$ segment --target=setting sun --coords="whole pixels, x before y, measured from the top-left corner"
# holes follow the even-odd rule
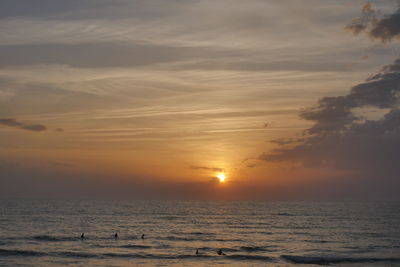
[[[218,180],[219,178],[219,182],[221,182],[222,183],[223,181],[224,183],[226,178],[224,173],[219,173],[217,176]]]

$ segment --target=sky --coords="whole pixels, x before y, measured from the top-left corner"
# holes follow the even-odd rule
[[[0,197],[114,197],[142,199],[247,200],[320,200],[398,199],[400,144],[400,15],[399,2],[392,0],[371,1],[281,0],[217,0],[38,0],[1,0],[0,5]]]

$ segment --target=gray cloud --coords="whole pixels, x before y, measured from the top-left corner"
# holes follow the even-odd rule
[[[398,110],[400,102],[400,60],[398,59],[392,64],[383,68],[382,71],[374,75],[365,82],[355,86],[351,90],[348,95],[335,97],[325,97],[318,102],[317,106],[305,109],[299,115],[304,119],[313,121],[316,123],[305,132],[304,142],[290,149],[276,149],[274,153],[261,155],[261,159],[269,161],[272,160],[294,160],[303,161],[313,157],[313,162],[319,162],[318,166],[334,160],[335,162],[343,161],[343,157],[340,152],[350,155],[348,150],[352,151],[352,155],[362,147],[364,152],[370,148],[375,150],[376,142],[379,144],[393,141],[393,148],[397,148],[398,142],[392,138],[400,133],[400,120],[395,117],[400,114]],[[352,110],[362,107],[374,107],[383,110],[390,109],[381,120],[372,121],[355,114]],[[292,143],[291,140],[276,140],[274,142],[282,145]],[[379,152],[381,157],[387,156],[384,150]],[[356,144],[361,145],[355,149]],[[394,154],[391,151],[390,158]],[[342,146],[343,151],[339,151]]]
[[[366,3],[362,10],[362,13],[360,17],[353,20],[346,28],[351,31],[356,35],[364,32],[368,35],[373,39],[377,39],[383,41],[381,42],[386,42],[390,41],[394,38],[398,38],[400,35],[400,7],[392,14],[381,17],[379,12],[375,11],[372,7],[372,3]]]
[[[372,4],[370,3],[366,3],[362,9],[362,13],[360,17],[353,19],[353,21],[345,27],[347,29],[351,31],[356,35],[357,35],[366,30],[370,23],[371,23],[376,20],[376,14],[375,10],[372,9]]]
[[[398,160],[400,156],[400,107],[399,103],[400,91],[400,75],[399,66],[400,60],[396,60],[394,64],[388,66],[365,82],[352,88],[348,95],[335,97],[327,97],[320,100],[317,106],[303,110],[300,114],[302,118],[313,121],[316,123],[304,133],[304,140],[296,143],[291,140],[278,140],[274,142],[283,145],[269,153],[261,154],[259,160],[268,162],[285,161],[298,163],[307,168],[327,168],[348,173],[336,178],[344,181],[340,186],[356,187],[359,194],[372,197],[396,197],[392,189],[400,187]],[[353,110],[357,108],[376,108],[383,113],[388,110],[381,119],[374,120],[362,115],[356,115]],[[337,189],[327,187],[321,190],[328,192]],[[294,145],[288,147],[284,145]]]
[[[385,67],[379,72],[360,84],[353,87],[348,95],[335,97],[326,97],[320,100],[317,106],[305,109],[299,115],[304,119],[316,122],[314,126],[308,130],[308,134],[320,134],[324,132],[328,133],[335,132],[344,132],[351,124],[360,119],[352,113],[352,109],[360,107],[393,108],[399,106],[400,94],[400,59],[397,59],[394,63]]]
[[[59,14],[64,12],[67,10],[71,10],[79,8],[78,5],[81,0],[71,0],[67,1],[61,0],[40,0],[40,4],[27,0],[3,0],[0,4],[0,18],[17,17],[26,17],[24,16],[33,17],[44,17],[48,16],[52,14]]]
[[[94,18],[102,16],[108,19],[116,19],[132,17],[138,17],[149,18],[164,16],[168,15],[168,13],[179,8],[179,6],[187,4],[186,1],[177,0],[171,1],[169,5],[162,8],[154,8],[164,3],[159,0],[150,0],[145,2],[139,1],[131,1],[121,0],[117,1],[107,0],[57,0],[40,0],[40,5],[29,0],[2,0],[0,3],[0,18],[23,17],[57,19],[68,17],[75,19],[81,19]]]
[[[246,167],[251,168],[257,167],[260,163],[258,159],[259,158],[250,157],[248,158],[244,158],[246,159],[242,160],[242,165],[243,163]]]
[[[0,119],[0,125],[2,125],[17,128],[25,130],[38,132],[43,131],[44,131],[48,128],[43,125],[39,124],[28,124],[19,122],[15,119],[9,118],[2,118],[4,119]]]
[[[190,165],[190,168],[196,170],[208,170],[218,172],[222,172],[225,171],[221,168],[212,167],[202,166],[198,166]]]
[[[273,143],[280,145],[289,145],[299,143],[304,141],[304,138],[281,138],[277,139],[271,140],[268,142]]]
[[[333,170],[347,172],[344,186],[357,187],[358,191],[368,195],[394,193],[392,189],[400,186],[398,158],[400,158],[400,58],[389,64],[363,82],[353,87],[346,96],[326,97],[319,100],[316,106],[302,110],[299,115],[302,119],[313,121],[314,125],[305,131],[302,138],[298,139],[278,140],[272,141],[282,146],[270,152],[260,155],[259,159],[266,162],[283,161],[300,163],[306,168],[329,168]],[[384,42],[396,37],[400,31],[400,22],[394,23],[398,18],[399,9],[395,14],[380,19],[376,18],[376,12],[371,9],[371,5],[367,4],[363,10],[363,16],[347,27],[357,34],[362,31],[368,31],[371,37],[380,39]],[[367,114],[357,114],[356,109],[375,110],[384,115],[377,119],[368,118]],[[372,22],[372,26],[366,25]],[[285,147],[289,144],[294,146]]]

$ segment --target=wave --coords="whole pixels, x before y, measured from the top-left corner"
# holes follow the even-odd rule
[[[80,235],[78,236],[61,236],[41,235],[35,235],[37,236],[29,237],[14,238],[12,239],[18,240],[22,240],[33,239],[37,241],[52,242],[73,241],[81,241]],[[103,237],[88,235],[87,237],[86,234],[84,240],[113,240],[115,239],[113,235],[108,237],[102,236]],[[128,236],[124,237],[120,237],[117,239],[122,240],[127,240],[138,239],[138,237],[134,236]]]
[[[160,239],[175,241],[197,241],[200,239],[198,238],[183,237],[173,236],[168,236]]]
[[[324,243],[332,243],[331,241],[325,240],[304,240],[304,242],[311,243],[315,243],[319,244]]]
[[[335,263],[366,263],[383,262],[400,263],[400,258],[396,258],[362,257],[348,257],[326,256],[306,256],[286,255],[281,255],[282,258],[292,263],[305,264],[316,264],[323,265]]]
[[[202,246],[204,247],[200,247],[192,248],[195,250],[197,248],[200,252],[204,252],[207,251],[207,253],[212,253],[212,254],[216,253],[218,249],[220,249],[224,252],[228,252],[226,253],[233,252],[240,252],[240,249],[231,248],[225,247],[212,247]]]
[[[224,242],[241,242],[244,240],[240,239],[209,239],[211,240],[206,240],[209,241]]]
[[[247,252],[254,252],[267,251],[271,251],[273,250],[266,248],[268,247],[256,246],[241,246],[240,249]]]
[[[216,236],[216,234],[215,233],[203,232],[170,232],[171,234],[178,235],[184,234],[185,235],[203,236]]]
[[[192,254],[180,255],[168,255],[164,254],[160,255],[144,254],[135,254],[137,255],[132,255],[133,257],[138,258],[164,259],[189,259],[202,258],[217,259],[222,258],[234,260],[245,261],[270,261],[273,259],[272,258],[265,256],[251,255],[247,255],[235,254],[222,256],[206,254],[200,254],[196,255]],[[117,257],[122,256],[119,254],[112,255]]]
[[[226,248],[222,247],[221,250],[225,252],[239,252],[239,251],[238,249],[230,248]],[[215,252],[219,249],[215,248],[211,248],[210,251],[215,251]]]
[[[48,253],[48,255],[53,255],[65,257],[80,258],[97,258],[102,256],[102,254],[93,254],[89,253],[79,252],[65,251],[67,252],[62,252]]]
[[[173,235],[161,237],[157,238],[160,240],[177,241],[182,241],[191,242],[195,241],[214,242],[241,242],[241,239],[232,239],[216,238],[214,233],[191,232],[193,233],[189,233],[189,236],[181,236]],[[3,244],[9,244],[9,242],[5,243],[4,240],[14,241],[15,240],[34,240],[40,242],[55,242],[78,241],[83,241],[79,236],[63,236],[41,235],[34,235],[36,236],[14,237],[7,237],[0,241],[0,245]],[[85,235],[84,240],[113,240],[116,239],[112,236],[108,237],[104,237]],[[138,237],[134,236],[127,236],[118,238],[118,240],[131,240],[138,239]],[[269,232],[266,234],[270,234]]]
[[[161,219],[169,221],[176,220],[184,218],[180,216],[166,215],[168,216],[160,216],[159,219]]]
[[[240,242],[243,240],[239,239],[226,239],[207,237],[206,235],[202,236],[203,235],[197,235],[199,236],[191,237],[172,236],[161,237],[160,239],[162,240],[177,241],[186,241],[191,242],[195,241],[214,242],[212,241],[219,242]]]
[[[152,248],[152,246],[142,245],[123,245],[119,247],[124,248],[140,249],[148,249]]]
[[[250,255],[232,254],[234,255],[229,255],[223,256],[231,259],[247,261],[272,261],[272,258],[267,256],[255,255]]]
[[[273,259],[267,256],[253,255],[247,255],[235,254],[222,256],[206,254],[201,254],[197,255],[193,254],[179,255],[157,254],[152,254],[138,253],[134,254],[130,253],[96,253],[75,252],[71,251],[57,252],[43,252],[27,250],[0,249],[0,256],[4,257],[9,256],[32,257],[56,256],[60,257],[73,258],[126,258],[157,259],[183,259],[206,258],[213,258],[217,259],[222,257],[228,259],[244,261],[270,261]]]
[[[46,252],[27,250],[6,249],[0,249],[0,256],[6,257],[7,256],[14,256],[29,257],[33,257],[54,256],[68,257],[79,258],[89,258],[98,257],[98,255],[94,254],[78,252],[72,252],[68,251],[62,252]]]
[[[11,250],[5,249],[0,249],[0,256],[4,256],[2,257],[9,256],[30,256],[28,257],[37,256],[44,256],[47,254],[45,253],[35,251],[27,250],[19,250],[9,249]]]
[[[191,232],[188,234],[197,235],[202,235],[211,236],[215,236],[216,234],[215,233],[211,233],[197,232]]]
[[[282,213],[277,213],[271,215],[280,216],[296,216],[296,215],[284,212],[280,212]]]
[[[46,257],[50,256],[54,257],[77,258],[98,258],[102,259],[107,258],[129,258],[136,259],[134,258],[147,259],[191,259],[200,258],[217,259],[221,258],[239,261],[258,261],[267,262],[274,261],[274,258],[266,256],[260,255],[232,254],[228,254],[224,256],[219,256],[211,253],[197,255],[193,254],[180,254],[176,255],[172,254],[157,254],[135,253],[91,253],[70,251],[52,252],[46,252],[27,250],[5,249],[0,249],[0,257]],[[300,264],[310,264],[323,265],[343,263],[400,263],[400,258],[388,257],[350,257],[328,256],[309,256],[287,255],[281,255],[281,258],[291,263]],[[227,248],[225,251],[228,252]]]
[[[65,241],[73,241],[80,240],[80,238],[79,237],[75,237],[59,236],[41,235],[36,235],[38,236],[33,236],[33,240],[34,239],[38,241],[56,242]]]

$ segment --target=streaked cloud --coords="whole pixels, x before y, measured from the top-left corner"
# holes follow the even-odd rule
[[[22,123],[12,118],[0,118],[0,125],[17,128],[20,129],[37,132],[45,131],[47,128],[46,126],[39,124],[34,124]]]
[[[200,166],[190,165],[190,168],[196,170],[207,170],[217,172],[222,172],[225,171],[221,168],[214,167]]]
[[[165,45],[124,44],[108,42],[102,42],[100,43],[68,44],[32,44],[10,45],[0,45],[0,67],[9,66],[14,66],[64,64],[72,67],[89,68],[120,67],[138,67],[185,60],[196,58],[211,58],[217,55],[221,57],[230,53],[202,48],[180,47],[167,46]]]

